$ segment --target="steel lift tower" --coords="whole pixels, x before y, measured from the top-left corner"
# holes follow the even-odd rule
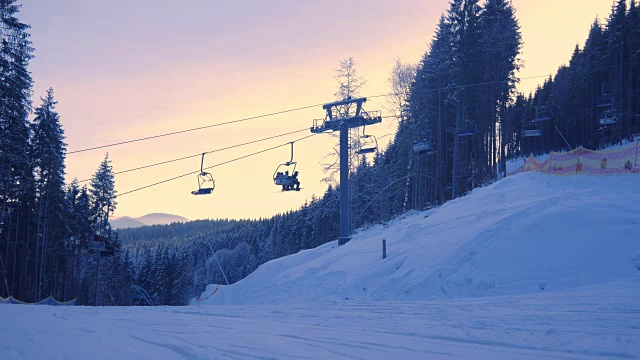
[[[379,111],[368,112],[363,109],[362,105],[366,102],[366,98],[350,98],[330,103],[323,105],[323,108],[326,112],[326,118],[314,120],[314,124],[310,129],[312,133],[319,133],[340,131],[339,151],[340,153],[340,230],[339,245],[343,245],[350,240],[349,211],[349,129],[364,126],[376,124],[381,122],[382,118]],[[355,105],[356,109],[352,116],[351,108]]]

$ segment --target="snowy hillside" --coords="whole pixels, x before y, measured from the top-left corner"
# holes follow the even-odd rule
[[[195,304],[285,304],[324,303],[349,300],[405,300],[472,297],[545,292],[640,278],[640,179],[636,174],[604,177],[557,177],[535,173],[524,173],[504,179],[490,186],[474,190],[470,195],[447,203],[438,209],[404,216],[384,226],[375,226],[354,236],[348,244],[338,247],[335,242],[266,263],[246,278],[229,286],[210,285]],[[387,239],[387,259],[381,259],[381,239]]]

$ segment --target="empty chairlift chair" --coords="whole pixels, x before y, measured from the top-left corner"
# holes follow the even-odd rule
[[[523,136],[526,138],[531,138],[538,137],[542,136],[542,123],[548,120],[552,120],[551,113],[543,106],[535,107],[535,115],[534,119],[524,124],[523,131]]]
[[[615,109],[611,108],[606,110],[605,110],[598,120],[601,127],[606,128],[614,127],[614,126],[618,124],[618,114]]]
[[[536,123],[540,123],[544,121],[551,120],[551,113],[544,106],[540,106],[535,108],[535,118],[530,122]]]
[[[198,176],[198,189],[191,192],[194,195],[208,195],[212,193],[215,188],[215,180],[211,173],[205,172],[203,168],[203,164],[205,153],[202,154],[200,174],[199,172]]]
[[[618,122],[617,116],[605,114],[605,116],[601,117],[599,120],[599,124],[604,127],[612,126],[617,124]]]
[[[599,97],[598,102],[596,106],[600,109],[604,109],[611,108],[613,105],[613,99],[612,94],[603,92]]]
[[[456,135],[459,137],[473,136],[476,132],[475,127],[475,122],[468,120],[466,120],[460,124],[460,128],[458,133]]]
[[[537,137],[542,136],[542,134],[541,127],[539,122],[532,121],[527,123],[526,123],[523,130],[523,136],[526,137]]]
[[[432,152],[432,146],[430,141],[425,139],[421,140],[417,140],[417,141],[413,143],[412,148],[413,152],[417,154],[426,154],[430,152]]]
[[[363,134],[360,138],[360,146],[358,151],[356,152],[359,154],[364,154],[373,153],[377,151],[378,147],[378,145],[376,137],[372,135],[369,135],[365,134],[365,127],[363,127]]]

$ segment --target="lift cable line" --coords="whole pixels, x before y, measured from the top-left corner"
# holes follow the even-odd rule
[[[315,104],[284,110],[238,119],[199,127],[182,130],[161,134],[144,137],[103,145],[67,152],[66,155],[74,154],[127,144],[180,134],[221,126],[269,117],[308,109],[323,105],[325,104]],[[507,82],[505,80],[491,82],[477,83],[439,88],[432,88],[428,89],[414,90],[416,93],[431,91],[439,91],[494,84]],[[374,98],[385,97],[391,95],[397,95],[397,93],[383,93],[385,94],[380,94],[368,96],[367,98]],[[520,80],[524,80],[547,77],[550,75],[538,75],[517,79]]]
[[[308,131],[308,128],[298,130],[289,132],[281,134],[254,140],[247,142],[229,146],[217,149],[206,152],[204,154],[209,154],[222,151],[244,146],[268,140],[289,135],[299,133],[304,131]],[[196,157],[200,157],[204,153],[195,154],[182,157],[159,162],[153,164],[145,165],[113,173],[117,175],[126,173],[145,169],[170,163],[184,160]],[[85,179],[77,182],[81,183],[89,181],[92,179]]]
[[[286,143],[282,144],[259,151],[223,162],[207,167],[203,168],[200,170],[187,173],[170,178],[138,188],[116,195],[116,198],[122,197],[122,196],[142,190],[158,185],[179,179],[185,177],[196,174],[200,174],[203,170],[207,170],[213,168],[227,164],[237,161],[260,154],[266,152],[285,146],[290,146],[291,142]],[[317,134],[312,134],[293,141],[294,142],[302,141]],[[198,155],[201,156],[202,154]]]
[[[89,148],[67,152],[66,155],[74,154],[84,152],[110,147],[148,140],[195,131],[201,130],[214,127],[226,125],[263,118],[308,109],[325,104],[314,104],[265,114],[214,124],[188,129],[140,138],[109,144]],[[508,82],[513,80],[501,80],[497,81],[450,86],[440,88],[420,89],[413,90],[414,93],[418,93],[432,91],[439,91],[495,84]],[[525,77],[516,79],[516,81],[536,79],[537,78],[546,78],[551,76],[550,74]],[[382,94],[367,96],[367,98],[374,98],[385,97],[391,95],[397,95],[400,93],[386,93]],[[632,62],[621,63],[613,64],[607,68],[632,64]]]
[[[495,81],[479,83],[475,83],[460,85],[449,86],[438,88],[421,89],[413,90],[412,93],[417,93],[435,91],[453,90],[458,89],[462,89],[470,87],[489,85],[498,84],[508,82],[512,80],[498,80],[500,81]],[[539,78],[546,78],[550,75],[536,75],[538,76],[533,76],[522,78],[517,79],[518,81],[523,80],[527,80]],[[383,97],[391,95],[398,95],[398,93],[387,93],[385,94],[381,94],[369,96],[366,98],[376,98]]]
[[[176,162],[197,157],[201,157],[203,153],[195,154],[173,159],[163,161],[151,164],[141,166],[125,170],[114,172],[114,175],[117,175],[132,172],[163,165],[174,162]],[[302,132],[310,130],[306,127],[302,129],[281,134],[263,138],[255,140],[209,151],[204,154],[208,154],[244,146],[268,140]],[[82,183],[87,182],[92,180],[91,178],[87,179],[79,180],[78,183]],[[399,116],[390,114],[388,115],[382,115],[382,117],[391,117],[398,118]],[[389,133],[382,136],[382,138],[392,135],[392,133]],[[372,137],[374,135],[367,135]]]
[[[141,138],[133,139],[115,143],[103,145],[67,152],[67,155],[85,152],[104,148],[116,146],[153,139],[190,132],[211,128],[221,126],[243,122],[293,112],[300,111],[322,105],[323,104],[317,104],[313,105],[310,105],[264,114],[219,123],[193,128],[145,137]]]

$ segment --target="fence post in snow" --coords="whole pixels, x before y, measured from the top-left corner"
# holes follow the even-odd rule
[[[386,257],[386,241],[384,238],[382,241],[382,258],[385,259]]]

